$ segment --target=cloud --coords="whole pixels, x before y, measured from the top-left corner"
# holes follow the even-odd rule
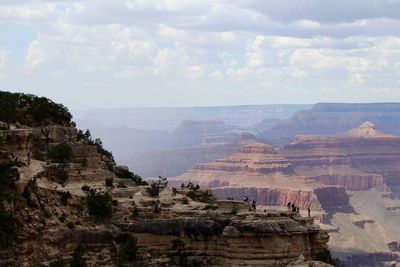
[[[376,88],[399,88],[400,53],[400,17],[398,13],[400,1],[394,0],[316,1],[300,0],[296,1],[280,0],[263,1],[259,0],[220,1],[174,0],[94,0],[56,0],[38,1],[19,0],[0,2],[0,24],[27,24],[36,32],[26,51],[18,51],[26,57],[23,66],[13,66],[14,73],[2,81],[16,88],[30,87],[43,88],[43,92],[62,96],[75,105],[81,105],[67,96],[70,89],[84,87],[79,93],[88,93],[113,91],[113,95],[103,101],[115,101],[116,105],[155,105],[154,95],[161,97],[160,104],[170,100],[169,105],[181,104],[180,100],[172,98],[168,92],[179,92],[188,102],[206,105],[219,100],[223,104],[290,102],[310,102],[323,100],[329,94],[330,100],[346,98],[357,99],[362,91],[365,98],[379,99]],[[0,50],[0,65],[9,64],[7,53]],[[217,88],[219,98],[216,100],[212,90]],[[389,93],[396,91],[384,89]],[[269,97],[264,100],[260,95]]]

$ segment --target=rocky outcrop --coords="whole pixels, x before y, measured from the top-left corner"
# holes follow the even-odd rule
[[[241,213],[234,216],[221,213],[217,212],[205,212],[198,218],[199,214],[193,212],[190,218],[186,218],[163,220],[141,220],[128,223],[121,223],[117,226],[126,231],[134,232],[139,239],[140,244],[160,253],[164,253],[172,248],[167,245],[178,236],[185,243],[187,251],[195,257],[210,257],[214,259],[211,263],[225,266],[232,265],[253,266],[263,262],[278,266],[286,266],[290,259],[294,259],[300,255],[304,255],[307,260],[327,248],[325,243],[328,239],[328,235],[322,232],[312,224],[312,220],[300,218],[296,214],[280,213],[257,214]],[[247,242],[243,243],[244,238]]]

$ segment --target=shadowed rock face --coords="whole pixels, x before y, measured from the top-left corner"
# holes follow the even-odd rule
[[[294,173],[291,163],[279,153],[270,145],[256,143],[244,145],[237,153],[211,163],[194,165],[192,169],[183,175],[176,177],[170,179],[170,183],[177,186],[184,182],[193,182],[213,189],[220,198],[224,198],[233,197],[234,199],[241,200],[246,196],[257,201],[257,204],[271,206],[285,206],[289,201],[302,209],[306,209],[309,207],[314,210],[322,211],[327,210],[349,210],[348,196],[345,191],[344,187],[330,186],[325,185]]]
[[[284,157],[291,163],[295,172],[300,175],[304,175],[312,178],[325,184],[345,186],[349,190],[367,190],[374,187],[379,187],[385,184],[391,186],[400,185],[400,137],[393,135],[385,134],[377,130],[372,122],[365,122],[360,126],[347,132],[333,136],[322,137],[320,136],[297,136],[294,142],[284,147],[281,152]]]

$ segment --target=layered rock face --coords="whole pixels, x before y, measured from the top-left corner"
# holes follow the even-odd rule
[[[345,133],[334,136],[300,136],[296,138],[294,142],[285,146],[281,151],[282,155],[290,161],[295,172],[300,175],[304,175],[312,178],[325,184],[345,186],[349,190],[366,190],[384,185],[394,186],[400,184],[400,137],[379,132],[371,122],[366,122],[359,127]]]
[[[260,205],[275,206],[284,206],[289,202],[294,203],[302,209],[306,209],[309,207],[314,210],[348,210],[348,197],[343,187],[333,186],[327,186],[303,176],[296,175],[293,171],[292,164],[285,158],[275,151],[271,145],[256,143],[252,143],[244,146],[236,153],[223,159],[217,160],[211,163],[194,165],[192,169],[186,173],[178,177],[170,178],[171,184],[178,185],[183,182],[193,182],[212,189],[222,198],[232,197],[235,199],[242,199],[246,196],[257,201]]]

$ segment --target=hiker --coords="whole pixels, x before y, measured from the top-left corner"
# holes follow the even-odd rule
[[[311,209],[310,211],[310,207],[307,208],[308,213],[308,217],[312,217],[310,215]]]
[[[287,207],[288,211],[290,211],[291,203],[292,202],[288,202]]]
[[[299,212],[300,214],[300,208],[298,206],[296,210],[298,214]]]
[[[254,200],[252,200],[252,207],[255,211],[256,209],[256,201]]]
[[[243,200],[244,202],[248,202],[249,200],[249,199],[246,195]]]
[[[294,204],[292,207],[292,212],[296,212],[297,208]]]

